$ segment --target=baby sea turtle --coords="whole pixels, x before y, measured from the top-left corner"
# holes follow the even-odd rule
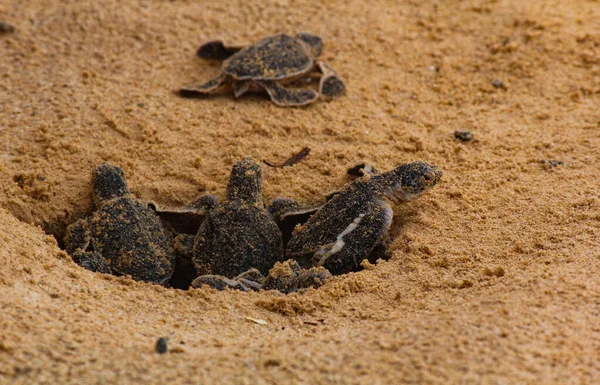
[[[366,167],[361,167],[365,175],[348,185],[341,191],[331,195],[329,200],[301,226],[297,227],[286,247],[286,257],[296,259],[303,267],[322,266],[335,275],[358,270],[362,261],[370,256],[373,250],[382,247],[382,241],[391,224],[393,213],[392,208],[383,198],[385,197],[402,202],[414,199],[437,184],[443,174],[438,167],[422,162],[411,162],[384,173],[369,172]],[[355,172],[356,167],[349,170]]]
[[[212,93],[226,85],[232,85],[235,98],[239,97],[247,91],[266,90],[273,102],[280,106],[302,106],[313,102],[320,96],[330,98],[341,96],[345,91],[345,86],[342,80],[330,66],[317,60],[323,50],[323,43],[320,37],[306,33],[300,33],[294,36],[280,34],[265,38],[245,48],[225,46],[221,41],[212,41],[201,46],[196,55],[203,59],[223,61],[221,72],[217,77],[199,86],[182,88],[179,92],[182,96],[193,96]],[[309,75],[316,70],[322,73],[318,93],[311,89],[305,88],[297,89],[284,87],[285,84]]]
[[[303,269],[290,267],[288,276],[277,272],[283,269],[272,269],[276,263],[284,259],[282,233],[274,219],[272,207],[266,209],[262,201],[262,171],[259,164],[248,158],[236,163],[232,169],[224,203],[219,204],[217,197],[208,194],[201,197],[194,203],[182,209],[157,209],[161,214],[180,215],[187,212],[193,212],[204,216],[203,221],[195,235],[182,234],[176,237],[175,242],[179,265],[189,272],[189,265],[193,266],[197,276],[190,285],[198,288],[205,285],[221,290],[228,288],[241,290],[278,289],[285,292],[295,291],[303,288],[320,286],[331,276],[324,268]],[[275,208],[278,201],[288,201],[281,198],[274,200]],[[294,261],[286,261],[283,265],[287,266]]]
[[[226,192],[226,201],[218,205],[218,198],[207,194],[203,197],[206,207],[206,216],[195,236],[183,235],[178,237],[178,252],[190,256],[199,275],[208,274],[223,276],[230,279],[252,268],[258,269],[265,276],[271,267],[284,256],[281,231],[266,210],[262,201],[262,168],[254,161],[248,158],[238,162],[233,166]]]
[[[145,204],[130,195],[122,169],[114,165],[103,163],[95,169],[93,176],[93,193],[96,210],[90,217],[79,220],[68,227],[65,239],[66,250],[78,264],[93,271],[118,275],[130,275],[133,279],[165,285],[174,271],[174,254],[171,237],[166,232],[157,214]]]

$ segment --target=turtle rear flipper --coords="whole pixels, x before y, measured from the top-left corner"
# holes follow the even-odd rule
[[[318,94],[314,90],[308,89],[292,89],[284,87],[272,80],[264,80],[255,82],[264,88],[268,93],[272,101],[279,106],[283,107],[302,106],[312,103],[318,98]]]
[[[321,77],[319,87],[319,92],[323,97],[328,98],[333,98],[341,96],[345,93],[345,85],[341,78],[337,74],[330,66],[322,62],[318,62],[318,66],[323,75]]]
[[[198,86],[194,86],[184,87],[178,90],[178,94],[183,97],[195,97],[201,95],[214,93],[216,91],[227,83],[229,83],[229,77],[222,73],[214,78]]]
[[[206,43],[199,47],[196,53],[196,55],[200,58],[208,60],[221,61],[225,60],[237,52],[244,48],[240,46],[228,46],[224,45],[222,41],[218,40],[214,40]]]
[[[234,97],[237,98],[241,97],[242,95],[248,91],[249,91],[251,83],[250,81],[242,81],[244,80],[235,82],[233,87],[234,89]]]

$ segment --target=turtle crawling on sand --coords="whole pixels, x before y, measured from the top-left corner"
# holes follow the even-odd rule
[[[273,102],[278,105],[284,107],[305,105],[314,102],[318,97],[331,98],[341,96],[345,91],[345,86],[342,80],[330,66],[317,60],[323,50],[323,43],[320,37],[306,33],[300,33],[294,36],[280,34],[265,38],[247,47],[232,47],[224,45],[221,41],[212,41],[203,45],[198,49],[197,54],[200,58],[211,60],[223,61],[221,72],[217,77],[198,86],[181,88],[178,93],[183,96],[194,96],[212,93],[226,85],[231,85],[236,98],[248,91],[266,90]],[[318,93],[310,88],[286,88],[286,84],[310,75],[314,71],[320,71],[321,75]]]
[[[334,275],[346,273],[358,270],[362,261],[369,258],[374,249],[386,249],[383,240],[391,225],[393,213],[391,206],[383,198],[385,197],[402,202],[416,198],[437,184],[443,174],[438,167],[422,162],[411,162],[384,173],[378,173],[373,169],[361,166],[364,176],[347,185],[344,189],[331,195],[329,200],[309,218],[306,223],[296,228],[286,247],[286,257],[296,259],[302,267],[324,267]],[[356,173],[357,166],[349,170],[349,174]]]
[[[145,204],[130,195],[122,168],[104,162],[95,169],[93,176],[93,190],[94,202],[97,209],[90,217],[79,220],[68,227],[65,239],[66,250],[78,264],[87,269],[98,272],[119,275],[129,275],[134,279],[163,285],[168,283],[174,269],[174,254],[171,237],[167,234],[158,215]]]
[[[243,290],[263,288],[263,283],[269,283],[270,271],[274,265],[284,259],[284,252],[282,234],[270,211],[265,208],[262,199],[262,173],[260,165],[250,159],[244,159],[233,166],[226,193],[227,199],[220,205],[217,198],[211,195],[205,195],[188,207],[206,217],[195,235],[180,234],[175,241],[177,253],[192,261],[198,276],[191,284],[194,288],[206,285],[219,289],[231,288]],[[282,287],[289,292],[304,287],[324,284],[328,274],[319,269],[310,269],[296,274],[303,276],[286,285],[269,284],[267,287],[275,289]],[[310,274],[315,274],[315,279],[311,281]]]

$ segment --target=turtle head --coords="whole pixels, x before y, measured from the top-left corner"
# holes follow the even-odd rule
[[[260,165],[250,158],[246,158],[238,162],[233,166],[228,186],[227,187],[227,199],[231,201],[245,201],[252,204],[261,202],[262,196],[262,173]]]
[[[129,192],[123,170],[119,167],[108,163],[103,163],[94,170],[93,180],[94,202],[98,208],[102,203],[112,199],[128,196]]]
[[[416,161],[399,166],[393,170],[385,173],[373,176],[371,180],[375,182],[376,187],[380,192],[389,197],[401,201],[408,201],[416,198],[437,184],[440,180],[442,176],[442,172],[439,167],[420,161]]]
[[[295,36],[304,42],[309,46],[314,57],[317,57],[321,55],[323,48],[323,40],[318,36],[307,33],[300,33]]]

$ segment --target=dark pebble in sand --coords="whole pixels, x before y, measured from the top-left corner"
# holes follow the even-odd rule
[[[166,353],[168,349],[167,342],[168,338],[166,337],[162,337],[158,339],[156,343],[155,349],[157,353],[162,354]]]
[[[550,159],[551,160],[541,160],[541,163],[546,166],[548,166],[551,168],[553,168],[559,165],[563,165],[564,163],[563,161]]]
[[[492,81],[493,88],[494,87],[498,89],[505,88],[505,86],[503,82],[500,80],[496,79]]]
[[[0,34],[9,33],[10,33],[14,32],[15,28],[11,25],[3,21],[0,21]]]
[[[473,137],[470,131],[455,131],[454,135],[456,139],[458,139],[464,142],[466,142],[471,141]]]

